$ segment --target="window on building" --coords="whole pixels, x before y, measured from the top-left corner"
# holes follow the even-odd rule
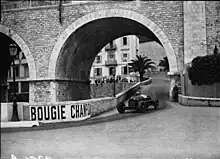
[[[21,92],[29,92],[29,82],[21,82]]]
[[[115,54],[109,54],[109,58],[112,59],[116,58],[115,57]]]
[[[133,68],[134,67],[128,67],[128,69],[129,73],[134,72],[135,72]]]
[[[124,74],[128,74],[128,67],[127,66],[123,66],[122,68],[121,66],[121,73]]]
[[[127,53],[123,53],[122,56],[122,62],[127,62],[128,60],[128,54]]]
[[[28,64],[24,64],[23,67],[24,65],[24,77],[28,78],[29,77],[29,73]]]
[[[102,61],[102,57],[98,55],[97,57],[96,55],[96,63],[101,63]]]
[[[109,75],[113,75],[115,70],[115,67],[109,67]]]
[[[127,45],[127,37],[123,37],[123,45]]]
[[[12,78],[12,73],[11,69],[13,68],[9,67],[8,74],[8,78]]]
[[[14,88],[13,82],[10,82],[9,85],[9,94],[12,94],[13,92],[13,86]],[[18,82],[15,82],[15,92],[18,93]]]
[[[127,58],[127,53],[123,53],[123,57],[126,58]]]
[[[94,69],[95,73],[94,71],[95,75],[96,76],[102,76],[102,68],[96,68]]]

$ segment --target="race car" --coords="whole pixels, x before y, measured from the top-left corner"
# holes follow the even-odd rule
[[[159,105],[159,101],[158,100],[154,100],[148,95],[141,94],[138,90],[138,92],[136,92],[136,95],[131,97],[128,101],[128,105],[126,106],[124,102],[120,102],[117,106],[117,109],[120,114],[124,113],[126,109],[127,110],[130,109],[134,109],[138,111],[136,112],[140,112],[142,113],[147,111],[150,106],[153,106],[155,110],[156,109],[157,109]]]

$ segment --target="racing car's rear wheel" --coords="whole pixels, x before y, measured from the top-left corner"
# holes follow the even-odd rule
[[[120,114],[124,113],[125,111],[125,104],[122,102],[121,102],[117,105],[117,109]]]
[[[146,109],[145,102],[143,101],[139,101],[137,105],[136,111],[137,110],[139,112],[144,113],[142,112],[146,112],[147,108]]]

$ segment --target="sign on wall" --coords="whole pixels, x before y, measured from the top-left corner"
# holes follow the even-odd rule
[[[33,121],[40,121],[45,122],[60,121],[58,122],[67,121],[77,121],[86,119],[90,117],[91,115],[91,107],[88,103],[84,104],[86,103],[82,104],[78,104],[64,105],[38,106],[30,106],[30,120]]]

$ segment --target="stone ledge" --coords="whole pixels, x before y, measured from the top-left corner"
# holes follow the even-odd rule
[[[178,98],[179,103],[185,106],[194,107],[198,106],[201,107],[220,107],[220,98],[211,98],[199,97],[185,96],[180,94],[179,93]]]
[[[20,127],[18,128],[25,127],[30,127],[39,126],[40,125],[38,121],[19,121],[17,122],[1,122],[1,128],[13,128]]]
[[[60,81],[69,82],[84,83],[90,83],[90,81],[88,80],[77,80],[66,78],[51,78],[45,77],[41,77],[39,78],[30,78],[27,80],[31,82],[46,81]]]

